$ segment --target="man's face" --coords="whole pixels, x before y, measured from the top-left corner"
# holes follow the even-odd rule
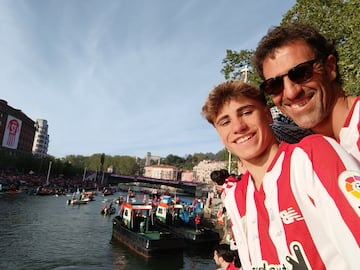
[[[330,113],[334,103],[336,95],[332,88],[332,83],[336,78],[336,64],[335,57],[330,56],[326,59],[316,59],[324,62],[316,61],[310,68],[314,68],[310,79],[303,83],[295,83],[287,76],[282,77],[283,85],[283,90],[279,93],[272,96],[273,102],[282,112],[290,117],[300,126],[306,128],[313,128],[318,126]],[[286,74],[293,68],[301,64],[315,59],[315,54],[307,44],[302,41],[296,41],[276,49],[273,56],[269,56],[264,59],[263,66],[263,71],[265,80]]]
[[[215,263],[217,267],[221,267],[221,265],[220,258],[222,257],[219,257],[216,250],[215,249],[213,258]]]
[[[241,100],[232,100],[224,104],[215,120],[215,127],[225,147],[231,152],[242,160],[250,161],[255,158],[256,159],[262,156],[275,139],[269,124],[272,124],[272,119],[271,114],[268,108],[257,101],[242,96]]]

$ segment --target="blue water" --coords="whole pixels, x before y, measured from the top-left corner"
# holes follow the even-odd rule
[[[205,252],[191,249],[175,256],[147,260],[131,251],[120,243],[111,241],[112,225],[112,217],[103,217],[100,213],[101,208],[104,203],[103,199],[110,200],[116,198],[119,194],[109,197],[95,196],[96,200],[85,205],[77,206],[70,206],[65,203],[71,197],[61,196],[33,196],[26,194],[8,195],[0,193],[0,209],[1,213],[0,226],[0,269],[16,270],[20,269],[33,270],[50,269],[63,270],[74,269],[78,270],[89,269],[139,269],[163,269],[174,270],[181,269],[202,270],[215,269],[212,252]]]

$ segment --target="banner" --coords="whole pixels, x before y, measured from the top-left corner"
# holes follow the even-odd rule
[[[3,147],[5,147],[13,149],[17,149],[21,129],[22,121],[10,115],[8,115],[7,121],[4,133],[2,144]]]

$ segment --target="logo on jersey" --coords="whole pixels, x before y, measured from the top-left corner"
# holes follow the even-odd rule
[[[262,261],[261,265],[255,266],[253,265],[251,269],[254,270],[307,270],[312,269],[307,258],[302,246],[299,242],[293,241],[295,242],[290,243],[290,253],[287,257],[286,255],[286,259],[287,265],[286,263],[276,264],[270,264],[266,261]]]
[[[346,171],[342,173],[341,173],[339,177],[338,182],[339,186],[343,193],[345,197],[358,215],[360,216],[360,172],[354,171]]]
[[[282,220],[284,224],[290,224],[296,221],[303,220],[304,218],[291,207],[289,207],[289,208],[280,212],[280,217]]]

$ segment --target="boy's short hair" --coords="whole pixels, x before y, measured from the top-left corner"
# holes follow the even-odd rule
[[[267,105],[266,99],[263,93],[256,87],[246,83],[240,80],[230,80],[216,86],[209,94],[205,103],[202,108],[202,113],[203,117],[207,119],[207,121],[213,125],[218,115],[220,110],[224,105],[232,100],[239,100],[244,97],[256,100],[265,106]]]

